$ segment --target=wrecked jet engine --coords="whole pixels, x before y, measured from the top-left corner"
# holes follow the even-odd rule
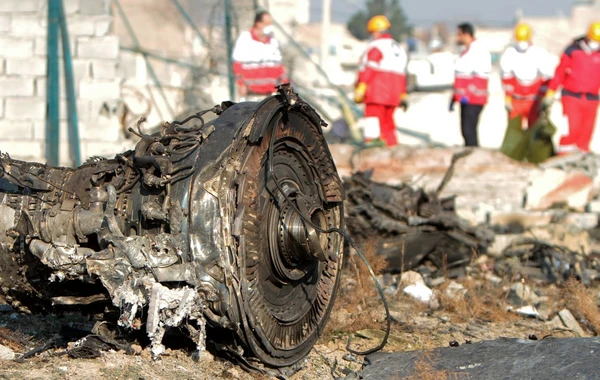
[[[336,294],[343,256],[341,235],[325,231],[343,227],[343,188],[321,130],[322,119],[286,85],[279,88],[278,94],[258,103],[225,103],[212,109],[219,117],[204,124],[201,112],[181,122],[166,123],[161,132],[147,136],[137,129],[141,139],[134,149],[110,159],[93,158],[76,170],[14,160],[4,154],[0,159],[0,293],[13,307],[25,310],[60,304],[81,305],[108,298],[119,313],[118,325],[132,329],[146,329],[155,357],[163,351],[162,339],[167,327],[185,326],[200,352],[205,348],[205,324],[228,331],[234,336],[232,347],[240,355],[256,358],[270,367],[291,366],[308,354],[326,323]]]

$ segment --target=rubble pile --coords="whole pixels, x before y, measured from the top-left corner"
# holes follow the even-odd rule
[[[456,210],[459,215],[474,224],[497,224],[493,221],[522,218],[529,224],[538,219],[537,225],[559,222],[556,218],[585,215],[585,229],[595,228],[599,218],[594,214],[600,212],[600,177],[597,172],[600,167],[600,156],[593,154],[576,154],[564,157],[555,157],[538,166],[512,160],[498,151],[486,149],[474,149],[471,154],[456,163],[455,172],[439,195],[443,197],[456,196]],[[349,177],[355,172],[373,170],[372,180],[391,185],[409,184],[429,192],[436,190],[455,154],[462,152],[461,148],[437,148],[401,146],[390,148],[370,148],[361,150],[349,145],[335,144],[330,148],[340,175]],[[577,224],[583,220],[566,220],[570,224]]]
[[[485,227],[474,227],[456,215],[453,196],[442,198],[435,192],[430,193],[404,185],[393,186],[376,182],[370,179],[372,172],[359,172],[344,180],[344,187],[346,195],[345,212],[348,231],[362,245],[375,245],[377,253],[384,256],[389,264],[388,271],[396,273],[414,268],[427,261],[438,270],[450,270],[466,266],[475,252],[485,252],[493,240],[493,232]]]
[[[384,150],[361,151],[350,157],[350,171],[355,171],[344,179],[346,224],[349,232],[367,250],[371,249],[386,258],[387,266],[379,279],[392,299],[402,296],[411,298],[433,310],[443,310],[449,299],[465,299],[467,303],[474,302],[473,289],[489,289],[498,295],[497,306],[505,312],[546,322],[550,329],[573,332],[577,336],[584,336],[579,323],[587,324],[576,304],[570,310],[554,304],[547,295],[569,286],[567,281],[574,279],[592,292],[596,291],[600,274],[600,236],[598,227],[600,186],[598,172],[600,157],[589,154],[555,158],[540,166],[511,162],[487,150],[461,151],[446,149],[427,150],[402,147]]]
[[[494,165],[489,161],[495,159],[495,155],[481,150],[465,151],[433,150],[432,155],[436,157],[451,155],[449,163],[445,158],[446,170],[443,174],[439,161],[433,169],[433,162],[420,162],[416,159],[424,157],[421,151],[400,148],[379,152],[376,147],[372,152],[359,151],[352,162],[354,167],[364,167],[366,161],[376,165],[372,170],[358,171],[345,179],[344,184],[346,195],[345,211],[348,230],[357,240],[386,258],[389,272],[394,273],[419,268],[435,277],[440,275],[439,269],[443,269],[445,276],[458,277],[465,274],[465,267],[472,261],[473,255],[488,254],[495,262],[494,275],[515,279],[530,278],[548,283],[560,283],[573,276],[587,285],[599,277],[596,251],[600,252],[600,245],[589,235],[598,225],[598,213],[587,212],[594,204],[593,197],[600,193],[600,182],[597,175],[600,159],[592,154],[556,158],[539,167],[526,164],[501,162]],[[503,206],[493,208],[495,192],[488,193],[489,202],[464,207],[470,200],[467,191],[477,191],[484,196],[488,190],[486,171],[494,171],[499,188],[503,186],[501,178],[511,178],[506,169],[512,165],[519,165],[517,172],[528,171],[528,183],[514,189],[521,192],[521,207],[517,209],[505,202]],[[449,187],[456,189],[456,183],[470,176],[471,182],[481,178],[482,185],[475,189],[464,189],[456,196],[449,194]],[[408,176],[416,176],[420,169],[422,187],[408,181]],[[396,176],[390,172],[389,166],[396,167]],[[434,186],[432,178],[439,184]]]
[[[476,224],[486,222],[487,214],[493,211],[512,212],[523,210],[523,201],[532,173],[543,172],[538,166],[511,160],[500,152],[484,149],[475,149],[468,157],[464,157],[456,163],[454,173],[440,194],[441,197],[456,196],[456,207],[459,214]],[[401,146],[390,148],[374,148],[358,150],[353,146],[341,144],[330,145],[330,149],[341,177],[351,176],[353,172],[373,170],[372,180],[392,185],[407,184],[422,188],[428,192],[436,191],[446,173],[454,155],[463,151],[463,148],[436,148]]]

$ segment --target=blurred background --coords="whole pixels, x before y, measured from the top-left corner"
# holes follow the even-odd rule
[[[495,2],[471,0],[165,0],[62,0],[68,34],[61,37],[69,42],[74,90],[72,100],[77,116],[78,137],[70,145],[77,144],[80,158],[76,159],[69,147],[69,122],[74,110],[69,111],[63,68],[65,62],[59,37],[48,33],[48,7],[55,0],[1,0],[0,5],[0,149],[14,158],[45,161],[49,149],[58,149],[60,164],[70,165],[91,156],[111,156],[133,146],[137,139],[127,131],[142,116],[147,117],[147,131],[169,119],[170,121],[238,96],[230,91],[232,76],[227,55],[239,34],[250,28],[257,9],[268,9],[276,23],[275,36],[281,42],[285,65],[298,92],[315,107],[329,124],[350,124],[361,116],[361,109],[350,101],[360,58],[368,41],[366,23],[373,14],[386,14],[392,22],[391,32],[409,50],[410,98],[411,106],[407,112],[396,110],[400,144],[462,145],[457,113],[447,112],[456,50],[454,39],[456,25],[466,20],[476,25],[476,37],[485,43],[493,56],[495,67],[490,83],[490,100],[483,113],[480,125],[480,140],[483,147],[496,148],[501,144],[506,126],[506,115],[497,62],[502,51],[512,42],[513,28],[518,21],[525,21],[532,26],[535,43],[549,50],[557,63],[559,55],[573,38],[582,35],[591,21],[600,19],[600,0],[579,1],[563,0],[506,0]],[[60,104],[58,147],[50,145],[48,120],[48,46],[57,46],[60,59],[60,99],[54,101]],[[552,118],[561,130],[567,126],[557,103],[552,112]],[[600,151],[600,138],[594,137],[592,150]]]

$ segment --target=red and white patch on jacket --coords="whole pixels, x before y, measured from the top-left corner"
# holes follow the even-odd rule
[[[258,39],[251,31],[246,31],[241,34],[236,42],[233,53],[234,69],[238,84],[245,84],[249,92],[259,94],[268,94],[272,93],[277,85],[288,81],[283,63],[279,42],[274,37],[268,37],[263,40]]]
[[[364,102],[367,104],[378,104],[382,105],[395,106],[399,105],[402,94],[406,93],[406,77],[407,55],[405,51],[399,43],[394,40],[391,36],[387,34],[369,43],[365,52],[361,58],[358,82],[365,83],[367,86]]]
[[[554,69],[550,55],[546,50],[538,46],[533,45],[526,50],[522,51],[513,46],[506,49],[501,58],[500,63],[504,88],[506,95],[521,99],[533,100],[540,96],[544,90],[542,86],[548,82],[552,77]]]
[[[465,97],[468,104],[483,105],[487,103],[488,93],[488,84],[491,71],[491,56],[489,52],[479,41],[475,40],[471,44],[459,57],[455,64],[455,79],[454,88],[455,94],[454,96],[456,101],[460,101]]]

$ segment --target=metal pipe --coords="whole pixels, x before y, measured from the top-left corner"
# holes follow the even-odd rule
[[[210,48],[210,45],[207,40],[197,27],[192,19],[179,2],[178,0],[172,0],[173,3],[181,14],[187,23],[190,25],[201,41],[206,47]]]
[[[345,92],[337,85],[330,80],[328,75],[321,66],[310,57],[310,56],[294,38],[275,20],[272,21],[280,33],[281,32],[298,51],[316,68],[318,73],[324,78],[329,86],[337,91],[340,100],[340,104],[343,111],[344,117],[348,125],[351,132],[352,139],[357,142],[363,141],[360,132],[357,127],[356,122],[356,117],[362,117],[363,113],[347,96]]]
[[[327,83],[330,87],[335,89],[339,94],[341,99],[350,107],[355,115],[360,115],[362,114],[352,102],[348,98],[343,90],[337,85],[333,83],[330,79],[328,75],[321,66],[310,57],[310,56],[294,38],[275,20],[273,20],[273,23],[278,30],[280,32],[288,39],[292,46],[298,50],[317,70],[318,73],[325,79]]]
[[[228,80],[230,99],[234,101],[235,95],[235,79],[233,71],[233,49],[231,29],[232,28],[231,17],[231,0],[224,0],[225,12],[225,32],[227,53],[228,73]]]
[[[199,69],[197,70],[203,69],[203,67],[195,64],[168,57],[163,57],[157,54],[151,52],[140,47],[136,47],[120,46],[120,50],[128,51],[148,56],[150,58],[160,60],[164,62],[177,65],[183,67],[191,69]]]
[[[76,99],[74,86],[75,86],[71,51],[70,46],[68,30],[64,8],[63,1],[59,0],[59,21],[62,40],[62,44],[65,76],[65,86],[67,101],[67,112],[68,130],[69,150],[72,164],[76,167],[81,166],[80,141],[79,136],[78,119]]]
[[[52,305],[89,305],[98,302],[110,301],[110,298],[103,294],[97,294],[90,296],[83,296],[79,297],[75,296],[64,296],[52,297]]]
[[[59,138],[60,108],[59,106],[60,96],[58,43],[59,35],[59,26],[60,0],[49,0],[48,5],[47,49],[47,66],[46,111],[46,143],[45,152],[47,163],[54,166],[59,164]]]

